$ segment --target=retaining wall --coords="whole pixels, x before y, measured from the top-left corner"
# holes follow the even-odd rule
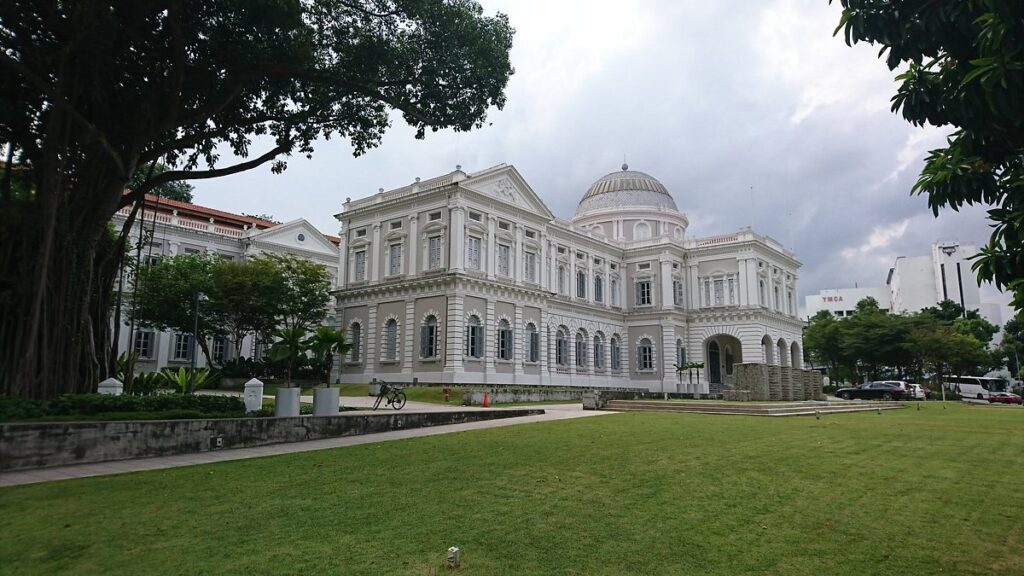
[[[14,423],[0,424],[0,471],[7,471],[160,456],[331,438],[406,429],[542,414],[544,410],[530,409],[507,409],[503,410],[417,413],[402,413],[264,418],[37,423]]]

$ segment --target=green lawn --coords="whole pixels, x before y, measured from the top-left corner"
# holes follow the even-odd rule
[[[5,574],[443,574],[443,551],[452,544],[463,548],[463,575],[521,574],[912,575],[1024,575],[1024,509],[1016,489],[1024,479],[1024,410],[928,405],[918,409],[827,416],[821,419],[632,413],[477,431],[253,460],[0,489],[0,566]]]

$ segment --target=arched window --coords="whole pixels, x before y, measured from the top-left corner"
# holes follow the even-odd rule
[[[536,326],[532,323],[528,323],[525,330],[526,334],[527,362],[539,362],[539,334],[537,331]]]
[[[582,270],[577,270],[577,291],[576,296],[581,299],[586,298],[587,286],[587,277],[586,272]]]
[[[613,337],[610,341],[610,346],[611,366],[612,370],[621,370],[621,352],[618,338]]]
[[[433,358],[438,355],[437,338],[437,318],[433,315],[429,315],[421,326],[420,355],[423,358]]]
[[[473,315],[468,320],[465,333],[465,355],[472,358],[481,358],[483,355],[483,332],[479,317]]]
[[[725,357],[725,371],[726,375],[733,375],[733,370],[734,358],[733,351],[731,345],[726,345],[724,357]]]
[[[586,339],[582,332],[576,334],[575,348],[576,356],[576,366],[580,368],[586,367],[587,357]]]
[[[619,286],[617,278],[612,278],[610,282],[610,289],[611,293],[610,298],[611,303],[614,307],[619,305]]]
[[[641,339],[637,348],[637,367],[639,371],[651,371],[654,369],[653,348],[651,340],[647,338]]]
[[[385,342],[384,359],[393,360],[397,358],[398,342],[398,328],[397,321],[393,319],[389,319],[385,325]]]
[[[651,238],[651,228],[649,224],[642,221],[637,223],[634,227],[634,240],[646,240]]]
[[[566,270],[564,266],[559,266],[558,271],[558,294],[565,294],[567,290],[566,289]]]
[[[361,356],[361,325],[357,322],[352,324],[351,323],[349,336],[350,348],[349,353],[351,362],[360,362]]]
[[[679,366],[683,366],[686,362],[686,353],[684,345],[682,339],[677,339],[676,344],[676,364]]]
[[[595,302],[603,302],[603,281],[602,277],[598,275],[599,276],[595,276],[594,283],[594,298]]]
[[[765,282],[761,279],[759,283],[760,295],[760,300],[759,304],[762,306],[767,307],[768,305],[766,291]]]
[[[603,340],[601,336],[596,334],[593,339],[594,359],[594,366],[599,369],[604,369],[605,365],[605,361],[604,359],[605,353]]]
[[[556,336],[556,364],[560,366],[568,366],[568,349],[567,336],[564,330],[558,329]]]
[[[773,287],[774,297],[774,306],[775,310],[781,311],[780,294],[778,285]]]
[[[498,358],[504,360],[511,360],[513,355],[513,333],[508,321],[502,318],[498,323],[497,354]]]

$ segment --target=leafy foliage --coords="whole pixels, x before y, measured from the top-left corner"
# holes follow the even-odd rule
[[[271,360],[280,361],[285,361],[287,366],[286,381],[290,387],[292,381],[293,369],[298,357],[304,354],[310,347],[310,340],[305,337],[306,333],[302,328],[292,327],[294,328],[284,328],[275,332],[274,336],[278,339],[271,347],[268,355]]]
[[[150,193],[157,196],[187,203],[193,203],[194,186],[186,181],[169,181],[153,187]],[[142,187],[147,180],[161,175],[171,170],[166,164],[157,161],[137,168],[133,173],[127,184],[128,188],[133,190]]]
[[[165,368],[161,373],[164,378],[166,383],[170,385],[182,394],[191,394],[213,383],[216,379],[217,375],[212,372],[209,368],[200,368],[193,370],[186,369],[185,367],[179,367],[177,371],[170,368]]]
[[[945,147],[931,151],[912,193],[928,195],[928,204],[936,215],[942,207],[957,210],[965,205],[988,204],[994,231],[973,267],[981,279],[990,280],[1015,292],[1014,305],[1019,310],[1024,309],[1024,97],[1024,2],[996,0],[947,0],[924,2],[917,0],[841,0],[843,15],[836,33],[842,30],[847,44],[865,42],[879,45],[890,69],[908,66],[896,79],[901,83],[892,100],[892,108],[917,127],[927,124],[956,127]]]
[[[327,326],[322,326],[316,330],[309,342],[310,349],[316,358],[320,359],[324,369],[322,382],[329,383],[333,363],[334,355],[339,355],[343,357],[347,354],[351,347],[346,341],[344,332]]]
[[[0,396],[0,421],[9,421],[35,419],[56,416],[60,417],[139,412],[154,413],[174,410],[189,411],[201,414],[222,415],[229,414],[244,415],[245,411],[244,403],[240,397],[221,395],[200,395],[162,394],[145,396],[90,394],[65,395],[51,401],[34,401]]]

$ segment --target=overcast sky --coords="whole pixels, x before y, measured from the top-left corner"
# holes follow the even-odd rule
[[[888,110],[896,83],[872,46],[848,47],[832,33],[840,18],[840,6],[823,0],[617,0],[482,0],[487,13],[506,12],[516,30],[512,59],[516,72],[507,88],[507,108],[489,114],[489,126],[470,133],[437,132],[418,142],[398,117],[379,148],[355,159],[346,141],[322,142],[311,160],[292,158],[284,175],[271,175],[268,167],[196,185],[196,203],[229,211],[270,214],[283,222],[303,216],[326,233],[337,233],[334,217],[346,196],[357,198],[451,171],[457,163],[472,172],[503,162],[515,165],[557,216],[570,219],[581,196],[595,179],[618,168],[625,154],[632,169],[644,171],[663,181],[690,222],[689,235],[697,237],[731,232],[748,225],[793,249],[801,262],[800,297],[827,288],[883,284],[895,256],[927,254],[933,241],[948,238],[981,246],[988,235],[984,209],[975,208],[934,218],[922,198],[908,195],[928,150],[941,145],[948,129],[916,129]]]

